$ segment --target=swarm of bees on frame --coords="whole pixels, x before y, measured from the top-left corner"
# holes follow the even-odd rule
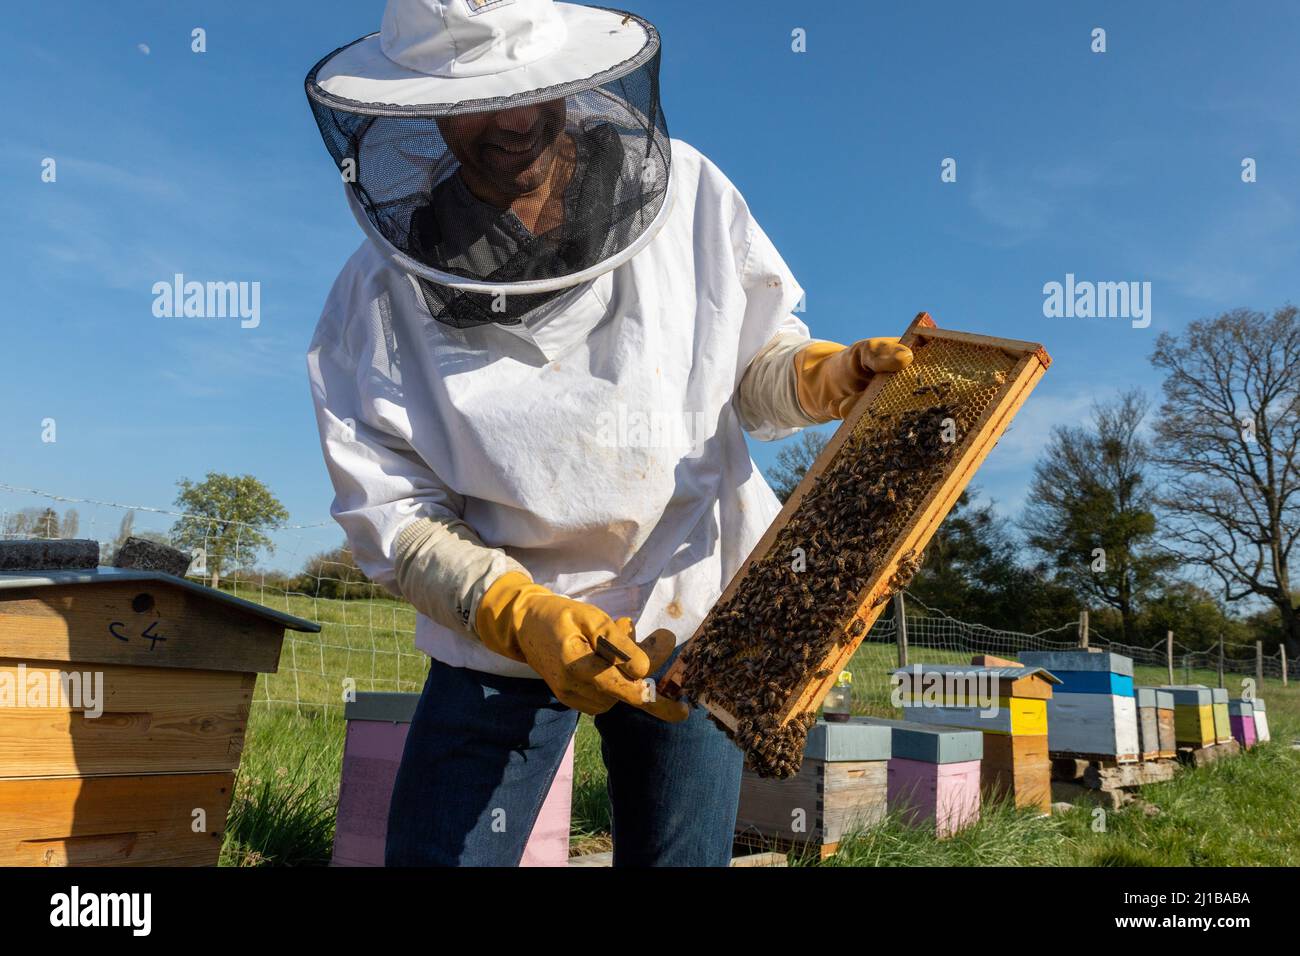
[[[808,733],[816,718],[812,712],[782,720],[792,701],[810,682],[830,676],[825,664],[832,651],[861,637],[864,623],[855,616],[863,594],[914,510],[943,476],[943,465],[961,442],[944,441],[945,421],[959,419],[952,404],[939,404],[925,409],[881,416],[868,413],[813,484],[764,557],[748,568],[743,584],[730,599],[715,606],[683,654],[683,690],[694,699],[705,698],[737,719],[734,732],[710,714],[744,751],[748,768],[765,777],[785,778],[799,772]],[[920,565],[920,555],[908,552],[889,581],[891,592],[905,586]],[[791,555],[803,554],[803,567]]]

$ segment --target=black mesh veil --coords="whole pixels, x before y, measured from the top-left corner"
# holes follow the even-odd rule
[[[659,41],[653,26],[642,20],[650,41],[638,56],[585,80],[507,97],[427,107],[360,103],[332,95],[316,83],[318,74],[335,53],[316,64],[306,79],[308,98],[325,144],[348,187],[350,202],[365,232],[416,278],[433,318],[460,329],[489,323],[517,324],[526,313],[626,260],[652,238],[671,202],[671,156],[669,138],[659,99]]]

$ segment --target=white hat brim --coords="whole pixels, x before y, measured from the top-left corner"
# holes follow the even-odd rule
[[[392,61],[382,52],[379,32],[362,38],[325,57],[309,74],[307,88],[314,99],[357,112],[380,114],[439,113],[491,107],[489,101],[520,98],[535,93],[538,99],[554,98],[594,87],[632,72],[658,52],[658,34],[647,21],[624,12],[559,2],[554,7],[565,22],[568,34],[563,45],[547,56],[505,72],[478,76],[438,77],[411,70]]]

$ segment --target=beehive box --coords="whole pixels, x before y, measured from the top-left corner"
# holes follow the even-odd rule
[[[901,338],[913,350],[914,362],[902,372],[876,375],[659,685],[665,696],[688,695],[703,705],[746,753],[747,765],[766,775],[787,775],[795,771],[816,710],[891,595],[904,586],[920,562],[924,547],[1051,361],[1039,344],[941,330],[922,312]]]
[[[938,838],[947,837],[978,820],[980,808],[981,762],[983,755],[983,734],[977,730],[875,718],[861,718],[864,722],[891,728],[891,755],[888,767],[888,808],[913,825],[933,824]]]
[[[743,773],[736,829],[737,841],[753,845],[806,849],[824,858],[834,853],[845,834],[877,824],[886,813],[891,730],[855,719],[838,723],[816,722],[808,734],[800,771],[786,779],[766,778],[747,768]]]
[[[1270,741],[1270,733],[1265,702],[1262,698],[1254,698],[1252,702],[1257,744]]]
[[[1046,669],[1061,681],[1054,691],[1054,696],[1063,693],[1098,693],[1133,696],[1133,660],[1127,656],[1107,651],[1080,649],[1053,651],[1025,651],[1017,656],[1022,664]]]
[[[1054,756],[1109,760],[1119,763],[1130,763],[1139,760],[1138,718],[1133,686],[1133,666],[1131,658],[1114,653],[1080,650],[1025,652],[1019,655],[1021,663],[1046,668],[1060,680],[1048,705],[1049,750]]]
[[[1213,746],[1216,742],[1211,690],[1203,685],[1167,685],[1161,688],[1168,691],[1173,695],[1175,706],[1175,728],[1177,744],[1181,747],[1203,748]]]
[[[1139,744],[1143,760],[1171,759],[1177,756],[1174,700],[1171,692],[1153,687],[1146,686],[1134,688],[1139,718]]]
[[[1253,747],[1257,741],[1254,704],[1247,700],[1229,700],[1228,705],[1230,723],[1233,736],[1243,748]]]
[[[0,687],[22,688],[24,698],[0,709],[0,865],[212,865],[217,862],[257,673],[277,670],[284,630],[317,631],[320,626],[167,574],[102,568],[95,570],[0,574]]]
[[[1042,668],[1025,666],[986,667],[959,665],[916,665],[894,671],[893,678],[905,720],[932,725],[939,724],[979,729],[984,735],[980,785],[984,791],[1012,799],[1016,807],[1032,807],[1050,813],[1051,762],[1049,755],[1049,728],[1048,703],[1053,696],[1056,677]],[[934,688],[941,677],[945,690],[940,694],[925,691]],[[971,703],[973,680],[982,699]]]
[[[1226,688],[1211,688],[1212,709],[1216,743],[1226,743],[1233,740],[1228,703],[1229,697]]]
[[[336,829],[331,866],[383,867],[391,797],[405,742],[420,695],[416,693],[358,693],[355,700],[345,706],[346,731],[341,774]],[[571,740],[531,831],[520,866],[566,866],[569,852],[574,746]]]

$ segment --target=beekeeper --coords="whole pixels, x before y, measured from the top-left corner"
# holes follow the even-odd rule
[[[615,865],[727,865],[737,805],[742,754],[698,709],[655,695],[651,681],[704,617],[780,508],[748,454],[743,432],[768,440],[841,416],[875,371],[897,370],[912,357],[895,339],[868,339],[849,347],[813,341],[795,314],[803,292],[733,185],[695,148],[669,137],[659,97],[660,34],[635,14],[544,0],[389,0],[381,30],[326,55],[306,77],[309,101],[365,240],[345,265],[329,295],[307,356],[323,451],[336,496],[332,508],[363,571],[419,610],[415,644],[432,658],[397,776],[387,838],[388,865],[516,865],[582,712],[595,715],[611,798]]]

